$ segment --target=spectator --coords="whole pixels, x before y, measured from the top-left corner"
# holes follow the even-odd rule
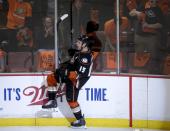
[[[95,41],[93,45],[92,46],[92,51],[100,52],[101,50],[101,45],[102,45],[100,40],[99,39],[96,35],[96,31],[98,30],[99,26],[99,24],[94,21],[89,21],[88,23],[87,21],[86,32],[87,36],[93,40]]]
[[[34,37],[36,43],[37,49],[54,49],[55,45],[54,32],[54,20],[51,16],[47,16],[42,20],[42,24],[43,23],[41,28],[35,32],[34,31],[35,35],[35,39]]]
[[[99,17],[100,13],[99,15],[100,12],[98,8],[94,7],[93,6],[90,10],[90,20],[95,22],[98,23],[100,22]]]
[[[46,16],[47,16],[48,3],[47,2],[49,1],[45,0],[43,1],[41,0],[29,0],[31,4],[32,8],[32,26],[34,31],[33,32],[37,31],[37,29],[38,31],[41,26],[42,28],[42,22],[41,20]]]
[[[32,15],[32,8],[30,3],[29,2],[25,2],[22,0],[8,0],[9,6],[8,16],[7,27],[10,29],[14,29],[25,26],[26,20],[28,20]]]
[[[120,53],[120,57],[121,59],[119,60],[122,60],[122,56],[124,56],[123,59],[125,62],[127,59],[127,54],[126,54],[128,50],[127,51],[128,46],[126,45],[128,45],[127,40],[128,32],[130,28],[130,23],[127,17],[123,15],[123,3],[120,3],[119,10],[120,8],[119,13],[120,13],[119,16],[119,25],[120,23],[119,28],[120,29],[119,32],[120,48],[121,55]],[[116,25],[117,27],[116,14],[117,14],[116,1],[114,4],[114,18],[109,20],[105,22],[104,26],[104,30],[105,32],[109,37],[113,46],[116,48],[117,44],[117,29]],[[124,72],[127,72],[127,70],[128,69],[124,68]],[[123,69],[121,65],[120,67]],[[122,63],[121,61],[120,63]]]
[[[72,25],[71,30],[73,39],[72,37],[72,39],[73,43],[75,41],[77,36],[80,34],[85,34],[85,27],[88,14],[86,10],[88,10],[88,8],[85,4],[84,0],[73,0],[72,3]]]
[[[93,71],[102,71],[103,69],[103,65],[104,59],[103,61],[103,56],[102,52],[110,51],[110,52],[114,50],[114,48],[111,44],[110,40],[107,35],[106,35],[104,31],[98,31],[99,25],[99,24],[93,21],[88,21],[90,22],[87,22],[86,30],[86,34],[89,38],[90,39],[94,41],[93,45],[91,45],[91,49],[95,55],[94,56],[94,62]]]
[[[6,27],[7,17],[8,8],[8,4],[7,0],[0,0],[0,27],[4,27],[2,28]]]
[[[148,52],[151,54],[151,58],[149,63],[147,66],[149,72],[152,73],[158,73],[159,70],[160,72],[159,64],[160,66],[159,59],[159,54],[160,36],[160,29],[162,28],[163,20],[163,15],[161,10],[158,6],[158,0],[148,0],[145,5],[145,10],[144,8],[143,12],[135,10],[135,9],[130,12],[130,15],[133,16],[137,16],[138,20],[136,26],[135,36],[135,40],[134,40],[136,45],[135,50],[139,55],[144,52]]]
[[[104,26],[104,30],[105,32],[109,37],[113,45],[116,46],[116,38],[117,40],[116,35],[116,12],[117,14],[116,3],[114,6],[114,18],[109,20],[105,22]],[[127,17],[123,16],[123,4],[121,4],[120,7],[120,21],[119,19],[120,23],[120,43],[122,43],[126,42],[124,38],[124,33],[127,32],[130,26],[129,21]]]
[[[9,50],[16,50],[17,48],[17,43],[16,45],[17,41],[16,39],[17,29],[18,29],[22,27],[27,26],[29,25],[30,27],[30,22],[32,14],[32,8],[30,3],[29,2],[25,2],[22,0],[8,0],[9,8],[7,18],[8,37],[9,41]]]
[[[170,7],[170,1],[168,0],[161,0],[160,2],[159,0],[159,5],[163,13],[164,21],[164,25],[162,29],[161,38],[161,49],[166,50],[168,49],[169,50],[167,47],[170,47],[170,43],[168,43],[168,37],[170,37],[170,22],[169,24],[170,20],[170,11],[169,13]]]
[[[93,71],[95,71],[99,70],[100,66],[101,66],[101,63],[100,59],[99,54],[100,53],[102,44],[98,37],[97,38],[96,31],[98,30],[99,26],[95,21],[90,21],[88,22],[87,23],[86,30],[86,34],[89,38],[90,40],[94,41],[92,46],[91,44],[90,47],[91,45],[91,50],[93,51],[94,57],[94,62]]]
[[[26,50],[24,49],[29,49],[33,48],[33,41],[32,30],[31,30],[27,27],[23,27],[19,29],[16,36],[18,41],[18,47],[21,47],[22,51]]]

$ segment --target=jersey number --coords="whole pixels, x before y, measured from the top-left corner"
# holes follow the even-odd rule
[[[86,68],[82,66],[80,66],[79,71],[83,73],[85,72]]]

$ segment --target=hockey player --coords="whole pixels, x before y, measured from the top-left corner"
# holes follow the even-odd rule
[[[84,35],[77,38],[77,42],[75,43],[76,51],[70,61],[65,65],[67,65],[66,67],[57,69],[56,72],[53,73],[47,76],[48,90],[48,95],[49,99],[48,103],[42,106],[42,108],[53,108],[57,107],[57,103],[55,99],[56,94],[58,86],[60,86],[60,83],[65,84],[66,84],[66,98],[69,105],[76,119],[77,120],[71,123],[71,127],[80,128],[84,128],[86,125],[86,123],[83,115],[82,114],[80,106],[77,100],[78,100],[79,91],[89,79],[90,78],[93,62],[93,56],[91,51],[91,47],[93,44],[93,40],[90,39],[86,36]]]
[[[85,36],[80,36],[75,44],[76,47],[78,51],[76,52],[70,61],[67,68],[68,76],[69,76],[68,79],[66,81],[66,97],[72,111],[77,120],[71,123],[71,127],[80,128],[85,127],[86,123],[83,115],[82,114],[80,106],[77,100],[78,98],[79,92],[80,90],[85,84],[89,79],[90,78],[93,62],[93,56],[91,51],[91,47],[93,43],[93,41],[88,38],[88,37],[84,35]],[[74,77],[71,78],[70,76],[75,76],[75,75],[73,75],[73,71],[76,75],[76,79],[74,79]],[[68,74],[71,73],[72,73],[72,75]]]

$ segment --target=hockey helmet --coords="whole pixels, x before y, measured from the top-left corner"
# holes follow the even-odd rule
[[[84,43],[86,47],[87,46],[89,48],[91,48],[92,44],[94,43],[93,40],[92,40],[88,37],[85,35],[80,35],[77,39],[83,43],[83,45]]]

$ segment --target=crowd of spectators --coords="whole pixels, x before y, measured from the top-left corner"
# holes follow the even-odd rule
[[[166,57],[170,51],[169,47],[170,47],[170,0],[119,0],[119,21],[117,18],[117,13],[118,9],[116,5],[116,0],[109,0],[108,3],[99,0],[96,7],[96,3],[84,0],[72,0],[70,5],[70,1],[58,1],[58,15],[62,15],[62,13],[69,13],[69,18],[67,23],[61,24],[58,31],[58,37],[59,48],[64,51],[61,55],[65,57],[68,48],[72,47],[73,44],[78,35],[82,34],[86,34],[90,37],[94,37],[100,44],[100,48],[98,61],[100,68],[97,70],[102,72],[108,70],[106,65],[104,63],[111,51],[112,52],[117,52],[117,44],[118,40],[117,33],[117,26],[119,26],[119,43],[121,56],[121,61],[123,61],[122,72],[125,73],[139,73],[162,74],[167,74],[163,70]],[[0,48],[7,53],[11,51],[28,51],[35,52],[44,49],[48,50],[50,49],[54,50],[55,44],[54,15],[55,10],[54,1],[49,0],[45,1],[39,0],[0,0]],[[99,26],[97,29],[93,27],[94,23]],[[115,71],[116,67],[114,66],[109,71]],[[116,59],[116,55],[110,58]]]

